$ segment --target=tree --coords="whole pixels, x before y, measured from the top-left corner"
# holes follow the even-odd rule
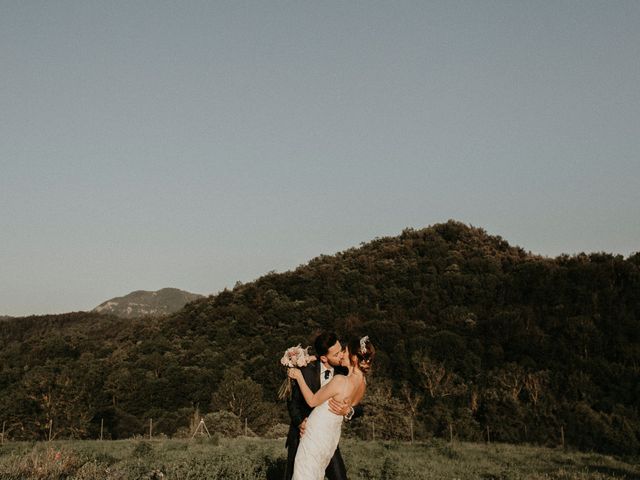
[[[275,406],[263,401],[263,391],[261,386],[251,379],[244,376],[242,370],[238,367],[231,367],[225,373],[216,391],[212,396],[211,405],[212,411],[229,411],[242,421],[246,419],[251,429],[259,433],[270,427],[277,419],[274,414]]]
[[[407,440],[411,438],[411,412],[401,401],[393,391],[389,381],[382,379],[375,379],[367,388],[364,403],[364,416],[354,421],[352,425],[348,424],[361,438],[371,439],[375,433],[375,439],[400,439]]]
[[[46,365],[33,368],[23,377],[23,387],[27,397],[38,408],[35,422],[40,434],[40,438],[55,438],[61,435],[74,438],[80,438],[86,436],[95,408],[94,402],[99,399],[95,391],[91,391],[92,381],[90,377],[91,368],[80,368],[74,365],[57,365],[53,362]]]
[[[414,365],[420,379],[421,384],[431,398],[433,399],[462,394],[467,389],[462,381],[455,373],[448,371],[443,364],[432,360],[427,356],[418,354],[414,358]]]

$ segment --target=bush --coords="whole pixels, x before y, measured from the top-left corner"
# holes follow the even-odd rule
[[[287,437],[289,429],[289,425],[281,423],[277,423],[270,428],[265,434],[264,437],[268,438],[277,439],[282,439]]]
[[[582,449],[591,449],[616,454],[628,454],[635,455],[640,452],[640,444],[632,429],[626,422],[620,421],[619,416],[596,411],[584,402],[580,402],[569,412],[569,422],[566,433],[568,442]]]
[[[139,458],[145,458],[151,456],[153,453],[153,446],[149,443],[144,441],[140,441],[135,443],[132,450],[132,456]]]
[[[65,478],[72,475],[83,462],[78,457],[76,453],[62,448],[58,449],[48,445],[46,449],[39,448],[37,444],[26,456],[13,458],[9,463],[8,468],[3,468],[2,479],[8,479],[12,478],[19,479],[50,479]]]
[[[206,425],[212,435],[215,433],[227,437],[234,438],[244,434],[244,426],[241,420],[233,413],[226,411],[218,411],[205,415],[204,420]],[[254,432],[249,432],[252,437]]]

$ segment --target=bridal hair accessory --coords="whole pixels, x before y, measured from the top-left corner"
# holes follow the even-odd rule
[[[361,354],[365,354],[366,352],[366,342],[369,341],[369,336],[365,336],[360,339],[360,352]]]
[[[298,345],[287,349],[280,360],[281,365],[286,368],[300,368],[306,366],[311,361],[315,358],[309,354],[308,351],[310,347],[302,348],[300,344]],[[278,398],[282,400],[291,398],[292,389],[292,378],[287,377],[278,390]]]

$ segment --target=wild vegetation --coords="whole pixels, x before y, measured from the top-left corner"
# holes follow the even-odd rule
[[[366,416],[350,425],[344,435],[362,439],[426,441],[433,438],[569,446],[588,451],[633,455],[640,454],[640,254],[629,256],[597,253],[549,258],[533,255],[479,229],[452,221],[420,230],[406,230],[396,237],[381,238],[332,256],[323,255],[289,272],[268,274],[254,281],[191,303],[172,316],[131,320],[84,312],[3,320],[0,331],[0,423],[4,423],[7,439],[24,440],[99,438],[123,439],[149,432],[171,436],[189,436],[193,415],[206,415],[229,436],[242,434],[279,437],[288,421],[284,406],[276,401],[276,392],[284,374],[276,362],[284,348],[296,343],[309,344],[319,328],[370,335],[379,350],[366,401]]]
[[[286,458],[282,441],[246,438],[228,439],[216,437],[212,439],[178,440],[60,441],[32,443],[28,442],[13,443],[0,448],[0,478],[8,480],[28,479],[109,480],[140,479],[151,480],[170,479],[227,480],[282,480]],[[450,443],[440,440],[410,444],[399,442],[347,441],[342,442],[341,447],[350,478],[357,480],[440,480],[445,478],[464,480],[488,479],[505,480],[575,480],[640,479],[640,468],[632,462],[599,454],[572,452],[539,447],[496,444]]]

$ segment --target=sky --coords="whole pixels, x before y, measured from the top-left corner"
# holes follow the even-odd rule
[[[134,291],[174,287],[208,295],[272,271],[288,271],[321,254],[331,254],[380,237],[453,219],[481,228],[531,252],[548,256],[598,251],[627,255],[640,250],[640,2],[634,1],[353,1],[0,1],[0,314],[16,316],[89,310],[107,299]]]

